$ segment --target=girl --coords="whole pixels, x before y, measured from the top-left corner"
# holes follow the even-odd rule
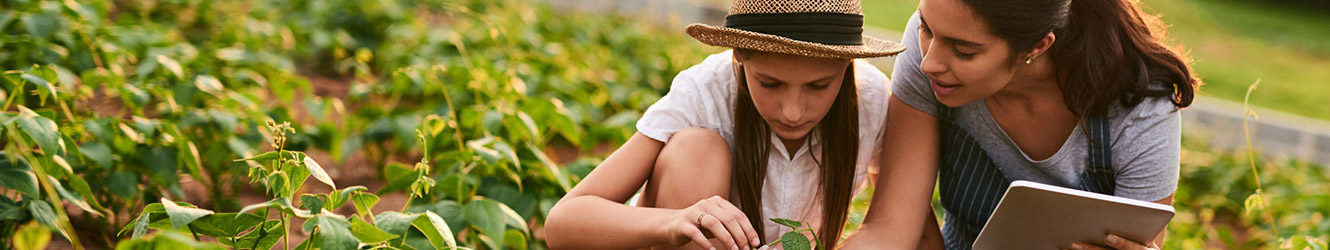
[[[820,236],[822,246],[833,246],[839,238],[851,197],[865,184],[866,167],[877,148],[886,107],[886,76],[864,61],[851,59],[894,55],[905,48],[900,44],[862,35],[862,17],[858,0],[735,0],[723,27],[694,24],[687,27],[687,33],[705,44],[735,48],[709,57],[705,61],[678,74],[669,93],[648,109],[637,124],[638,132],[602,163],[552,208],[546,223],[547,242],[551,248],[641,248],[659,246],[710,249],[733,249],[758,247],[789,231],[768,218],[785,218],[807,222]],[[637,206],[623,204],[645,184]]]
[[[947,249],[968,249],[1012,180],[1027,180],[1170,205],[1178,180],[1180,141],[1179,109],[1189,106],[1199,82],[1191,73],[1186,58],[1162,44],[1163,30],[1155,17],[1140,12],[1134,0],[922,0],[904,35],[907,51],[897,58],[883,157],[885,161],[875,197],[861,233],[873,237],[852,237],[845,245],[866,246],[880,240],[911,243],[922,237],[919,228],[925,228],[926,243],[943,243]],[[1158,248],[1163,238],[1162,231],[1155,239],[1137,243],[1109,234],[1100,242],[1066,243],[1060,247],[1093,248],[1103,245],[1119,249]],[[938,235],[926,194],[931,194],[935,177],[946,214],[940,242],[930,236]]]

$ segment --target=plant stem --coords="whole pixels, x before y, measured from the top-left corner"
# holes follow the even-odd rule
[[[1260,201],[1258,205],[1262,211],[1262,213],[1271,223],[1272,229],[1276,238],[1280,237],[1278,223],[1270,212],[1266,207],[1262,183],[1256,166],[1251,139],[1250,131],[1248,125],[1248,117],[1255,117],[1255,113],[1250,107],[1249,101],[1251,94],[1259,84],[1259,78],[1256,82],[1250,85],[1244,97],[1244,106],[1243,127],[1249,163],[1255,180],[1257,185],[1257,189],[1255,194]]]
[[[46,193],[46,197],[51,206],[56,210],[58,216],[57,221],[59,227],[64,227],[60,230],[65,231],[72,247],[77,250],[82,250],[83,248],[71,223],[64,209],[64,205],[56,195],[57,193],[44,169],[30,151],[31,147],[26,142],[17,132],[17,128],[13,124],[6,126],[9,137],[18,147],[18,151],[24,159],[28,159],[28,164],[36,176],[41,186]]]

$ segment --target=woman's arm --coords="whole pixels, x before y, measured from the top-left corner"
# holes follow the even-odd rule
[[[671,209],[636,207],[624,204],[651,176],[657,157],[664,147],[664,143],[638,133],[612,154],[566,195],[552,208],[546,222],[547,244],[554,249],[635,249],[662,245],[677,246],[690,242],[695,242],[704,249],[712,248],[713,243],[706,238],[702,228],[722,242],[717,247],[735,248],[739,245],[757,244],[755,231],[748,225],[743,213],[727,201],[719,197],[704,199],[684,209]]]
[[[931,213],[931,200],[937,173],[938,143],[938,118],[911,107],[893,95],[890,99],[884,135],[882,157],[879,163],[879,175],[873,198],[862,228],[842,244],[843,249],[915,249],[919,245],[928,217],[925,213]]]

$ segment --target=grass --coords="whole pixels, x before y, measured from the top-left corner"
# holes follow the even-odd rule
[[[1194,69],[1206,85],[1200,89],[1203,95],[1234,101],[1241,101],[1248,85],[1260,78],[1263,82],[1262,91],[1253,94],[1254,105],[1310,117],[1330,120],[1330,106],[1323,103],[1321,93],[1330,93],[1330,48],[1330,30],[1324,27],[1330,23],[1330,15],[1324,14],[1326,10],[1294,6],[1263,4],[1259,1],[1217,0],[1163,0],[1142,2],[1145,10],[1150,13],[1160,14],[1163,21],[1170,25],[1169,36],[1173,44],[1182,46],[1192,58]],[[902,30],[908,18],[917,7],[918,1],[908,0],[878,0],[863,2],[867,25],[890,30]]]

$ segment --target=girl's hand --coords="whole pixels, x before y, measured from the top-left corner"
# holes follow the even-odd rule
[[[1105,242],[1114,249],[1125,250],[1157,250],[1161,248],[1157,245],[1151,242],[1148,246],[1140,243],[1136,242],[1114,235],[1109,234],[1105,239]],[[1082,250],[1089,250],[1106,249],[1092,244],[1082,243],[1076,243],[1072,245],[1071,249]]]
[[[713,196],[702,200],[686,208],[679,210],[667,225],[669,241],[672,246],[681,246],[690,242],[695,243],[703,249],[718,249],[708,240],[707,235],[711,235],[723,243],[722,249],[729,249],[734,250],[760,246],[759,236],[743,212],[728,201],[718,196]]]

